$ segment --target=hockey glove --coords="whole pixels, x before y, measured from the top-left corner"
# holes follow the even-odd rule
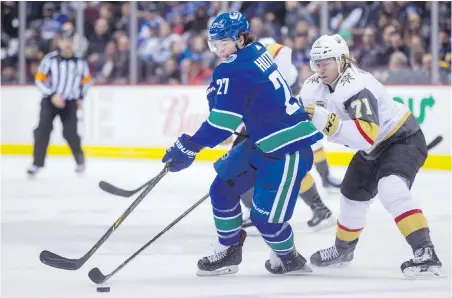
[[[206,91],[206,96],[208,101],[209,107],[210,112],[214,107],[216,92],[217,94],[214,82],[211,82],[211,83]]]
[[[201,150],[201,146],[190,141],[190,135],[184,134],[180,137],[179,137],[173,146],[166,150],[166,152],[162,160],[163,164],[172,159],[172,166],[170,170],[172,172],[177,172],[182,170],[190,166],[193,162],[197,154]]]
[[[329,111],[322,107],[317,105],[308,105],[304,108],[311,118],[311,120],[317,129],[324,133],[328,136],[332,136],[340,129],[342,122],[340,116],[334,113],[330,113]]]

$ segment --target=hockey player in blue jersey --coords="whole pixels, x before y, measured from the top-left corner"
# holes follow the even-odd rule
[[[172,171],[176,172],[186,168],[192,164],[198,152],[205,147],[213,148],[231,135],[243,121],[250,138],[234,148],[223,157],[225,162],[214,164],[218,174],[211,186],[210,193],[215,225],[217,230],[218,242],[214,248],[214,254],[198,260],[198,275],[214,275],[229,274],[237,272],[242,259],[242,246],[247,234],[241,229],[242,217],[239,196],[252,187],[255,188],[251,216],[252,220],[271,250],[270,258],[264,265],[270,273],[279,274],[296,271],[303,272],[311,272],[304,257],[299,254],[295,248],[293,231],[288,221],[291,217],[297,200],[301,180],[311,168],[313,163],[313,153],[310,146],[324,136],[310,123],[308,115],[292,95],[289,87],[281,75],[272,57],[262,44],[253,42],[248,32],[249,23],[239,11],[220,14],[212,24],[209,30],[209,48],[224,60],[215,69],[213,75],[213,85],[209,90],[215,94],[211,96],[211,114],[193,136],[183,134],[172,147],[168,149],[162,161],[166,162],[172,160]]]

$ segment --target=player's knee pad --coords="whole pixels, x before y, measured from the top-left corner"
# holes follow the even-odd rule
[[[246,173],[249,175],[256,171],[249,164],[248,160],[255,150],[255,146],[253,142],[248,139],[233,148],[214,163],[214,167],[218,175],[225,181],[233,179]]]
[[[224,180],[217,176],[212,183],[210,188],[210,192],[211,202],[214,208],[222,210],[226,210],[230,209],[238,204],[240,199],[239,194],[230,186]]]
[[[378,182],[378,191],[380,200],[382,204],[389,213],[395,218],[400,215],[410,210],[419,209],[419,205],[412,197],[409,188],[409,181],[399,176],[395,175],[391,175],[381,178]]]
[[[362,229],[365,225],[367,214],[370,206],[373,200],[365,201],[359,201],[351,200],[342,195],[341,194],[340,203],[340,212],[338,218],[338,223],[343,226],[349,229]]]

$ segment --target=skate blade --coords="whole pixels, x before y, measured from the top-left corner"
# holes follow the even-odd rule
[[[317,265],[313,263],[310,264],[314,266],[314,267],[321,268],[345,268],[350,266],[351,262],[352,261],[343,261],[345,262],[334,263],[326,265]]]
[[[234,274],[238,272],[239,268],[237,265],[230,265],[232,266],[223,267],[216,270],[211,271],[207,271],[198,269],[196,275],[201,276],[216,276],[225,275]]]
[[[432,266],[428,267],[426,271],[422,271],[422,267],[420,266],[418,267],[414,267],[406,268],[403,272],[404,275],[412,279],[428,279],[443,278],[447,276],[443,275],[442,271],[440,266]]]
[[[313,272],[312,268],[306,264],[304,264],[306,265],[302,268],[298,270],[287,272],[282,275],[303,275],[308,274]]]
[[[337,220],[332,214],[330,217],[320,222],[318,225],[309,228],[313,231],[316,232],[317,232],[328,229],[329,228],[333,226],[336,226]]]

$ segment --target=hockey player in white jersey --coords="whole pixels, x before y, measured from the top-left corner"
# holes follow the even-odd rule
[[[335,221],[331,211],[323,202],[319,194],[314,180],[311,174],[309,172],[302,181],[299,195],[307,205],[311,208],[313,215],[311,219],[307,221],[307,225],[315,230],[323,229],[334,225]],[[267,51],[272,55],[282,75],[290,87],[295,97],[299,94],[301,87],[298,76],[298,72],[292,61],[292,49],[286,46],[279,44],[272,38],[262,38],[258,41],[266,47]],[[339,188],[341,183],[341,179],[334,177],[329,170],[325,152],[322,145],[321,140],[312,146],[314,153],[314,163],[322,179],[323,185],[327,189],[335,188]],[[251,189],[242,195],[242,201],[246,208],[243,210],[244,214],[244,221],[243,226],[246,227],[253,225],[249,219],[249,211],[252,205],[253,193],[254,189]],[[235,141],[233,147],[245,139],[245,138],[239,135]],[[242,128],[241,134],[245,134],[247,132]]]
[[[310,115],[315,126],[327,136],[328,140],[358,150],[350,163],[341,186],[340,213],[338,217],[335,245],[318,251],[311,256],[311,263],[316,266],[325,266],[348,263],[352,260],[359,236],[364,227],[367,213],[372,200],[378,193],[381,203],[392,216],[398,228],[412,249],[414,257],[400,266],[405,276],[414,277],[426,275],[440,276],[442,264],[436,254],[431,240],[427,221],[419,205],[412,197],[410,190],[417,173],[424,163],[427,156],[427,148],[423,133],[414,117],[406,106],[392,100],[384,86],[370,74],[359,69],[350,55],[348,47],[344,39],[337,34],[332,36],[324,35],[314,43],[310,53],[311,59],[311,68],[316,73],[304,83],[300,95],[307,111]]]

